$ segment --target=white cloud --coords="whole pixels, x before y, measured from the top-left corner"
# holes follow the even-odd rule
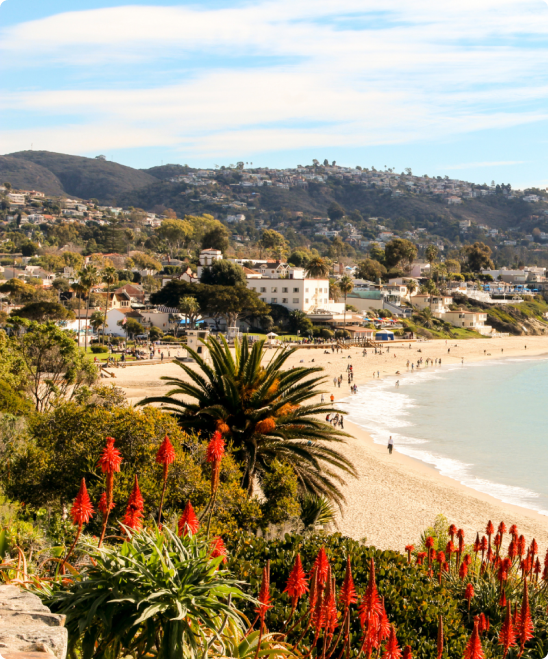
[[[4,90],[0,98],[0,108],[28,114],[30,126],[34,116],[51,120],[69,114],[78,118],[67,125],[0,131],[0,140],[5,152],[33,142],[36,147],[74,152],[148,146],[179,146],[185,153],[226,155],[312,146],[361,146],[441,139],[476,130],[511,127],[548,118],[534,103],[545,107],[548,22],[546,3],[533,0],[462,0],[457,3],[441,3],[437,0],[384,0],[382,4],[368,0],[271,0],[265,2],[217,10],[182,7],[129,6],[64,13],[10,27],[0,32],[0,57],[24,78],[25,67],[33,67],[37,61],[56,67],[63,65],[84,75],[108,63],[108,73],[115,73],[117,64],[129,65],[134,81],[140,81],[142,64],[154,64],[161,73],[177,66],[179,72],[171,85],[116,87],[19,92]],[[223,69],[199,66],[203,57],[225,58]],[[256,56],[273,58],[267,66],[256,66]]]

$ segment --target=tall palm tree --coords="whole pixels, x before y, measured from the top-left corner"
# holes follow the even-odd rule
[[[346,328],[346,305],[347,297],[348,293],[352,292],[354,285],[354,281],[350,276],[346,275],[340,279],[338,283],[338,287],[341,292],[344,296],[344,328]]]
[[[324,370],[320,367],[283,369],[284,364],[296,349],[279,350],[264,367],[262,361],[265,355],[264,340],[257,342],[250,349],[247,338],[235,343],[235,355],[232,354],[224,338],[220,341],[211,337],[205,343],[209,350],[212,364],[207,363],[200,354],[188,348],[188,352],[200,367],[201,373],[179,361],[175,361],[188,377],[187,381],[172,377],[162,377],[173,387],[166,395],[144,399],[138,405],[160,403],[177,417],[179,425],[184,429],[208,435],[221,427],[233,446],[237,457],[244,465],[242,484],[251,496],[255,480],[259,481],[273,460],[277,459],[291,465],[299,480],[302,492],[325,496],[335,501],[340,506],[344,498],[339,486],[345,483],[341,475],[345,473],[356,477],[356,471],[350,461],[329,445],[334,442],[342,443],[347,434],[322,421],[321,416],[335,411],[331,405],[305,403],[322,392],[316,389],[326,378],[313,375]]]
[[[118,281],[118,277],[116,269],[111,266],[107,266],[109,267],[105,267],[101,273],[102,281],[107,284],[107,292],[105,306],[104,320],[102,324],[103,326],[103,344],[104,342],[105,332],[106,326],[108,309],[109,303],[110,287]]]
[[[85,352],[87,352],[88,334],[88,319],[91,289],[99,283],[100,279],[100,274],[98,270],[95,266],[88,264],[79,273],[80,282],[85,288],[87,294],[86,299],[86,315],[85,338]]]
[[[98,335],[100,327],[104,328],[105,318],[103,314],[99,311],[94,311],[90,318],[89,323]],[[103,336],[104,338],[104,331]]]
[[[78,347],[80,347],[80,342],[81,320],[81,304],[82,296],[86,291],[86,287],[80,282],[76,282],[71,285],[73,290],[78,294]]]
[[[330,267],[328,262],[324,258],[317,256],[319,257],[313,257],[308,263],[306,273],[307,277],[316,278],[326,278],[329,274]]]

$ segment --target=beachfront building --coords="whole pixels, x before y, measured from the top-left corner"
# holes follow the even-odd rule
[[[483,312],[474,312],[462,310],[456,310],[454,311],[448,311],[443,314],[442,319],[450,323],[454,326],[473,330],[483,335],[487,336],[492,334],[492,327],[484,324],[487,320],[487,314]]]
[[[429,308],[434,316],[441,318],[445,313],[449,311],[449,307],[453,301],[452,297],[448,296],[427,294],[418,294],[410,297],[411,304],[421,310]]]
[[[315,326],[322,327],[335,331],[340,330],[347,330],[354,339],[368,340],[372,340],[375,332],[374,329],[363,327],[364,323],[364,318],[360,315],[347,312],[345,316],[344,312],[330,312],[326,310],[317,310],[307,315]]]
[[[208,268],[216,262],[223,259],[223,254],[221,250],[209,248],[201,251],[199,258],[199,265],[197,269],[197,273],[198,279],[201,279],[202,274],[204,269]]]

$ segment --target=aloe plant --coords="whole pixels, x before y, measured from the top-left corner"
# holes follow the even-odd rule
[[[187,658],[208,657],[211,647],[224,649],[222,633],[227,624],[243,631],[245,625],[231,600],[239,599],[254,600],[242,592],[242,584],[221,568],[222,557],[212,559],[210,543],[198,536],[177,537],[168,527],[163,530],[133,532],[126,530],[131,539],[116,548],[88,548],[92,562],[68,588],[59,582],[36,591],[54,612],[66,614],[69,637],[69,652],[73,655],[80,640],[84,658],[129,657]]]

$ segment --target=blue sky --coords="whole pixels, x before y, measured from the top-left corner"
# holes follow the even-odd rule
[[[110,159],[139,168],[170,162],[205,167],[241,161],[277,167],[311,163],[313,158],[335,160],[340,164],[413,169],[413,173],[450,176],[483,183],[493,180],[519,187],[548,185],[545,154],[548,146],[548,4],[543,0],[376,0],[253,0],[204,0],[200,2],[135,0],[0,0],[0,154],[32,148],[90,156],[102,153]]]

